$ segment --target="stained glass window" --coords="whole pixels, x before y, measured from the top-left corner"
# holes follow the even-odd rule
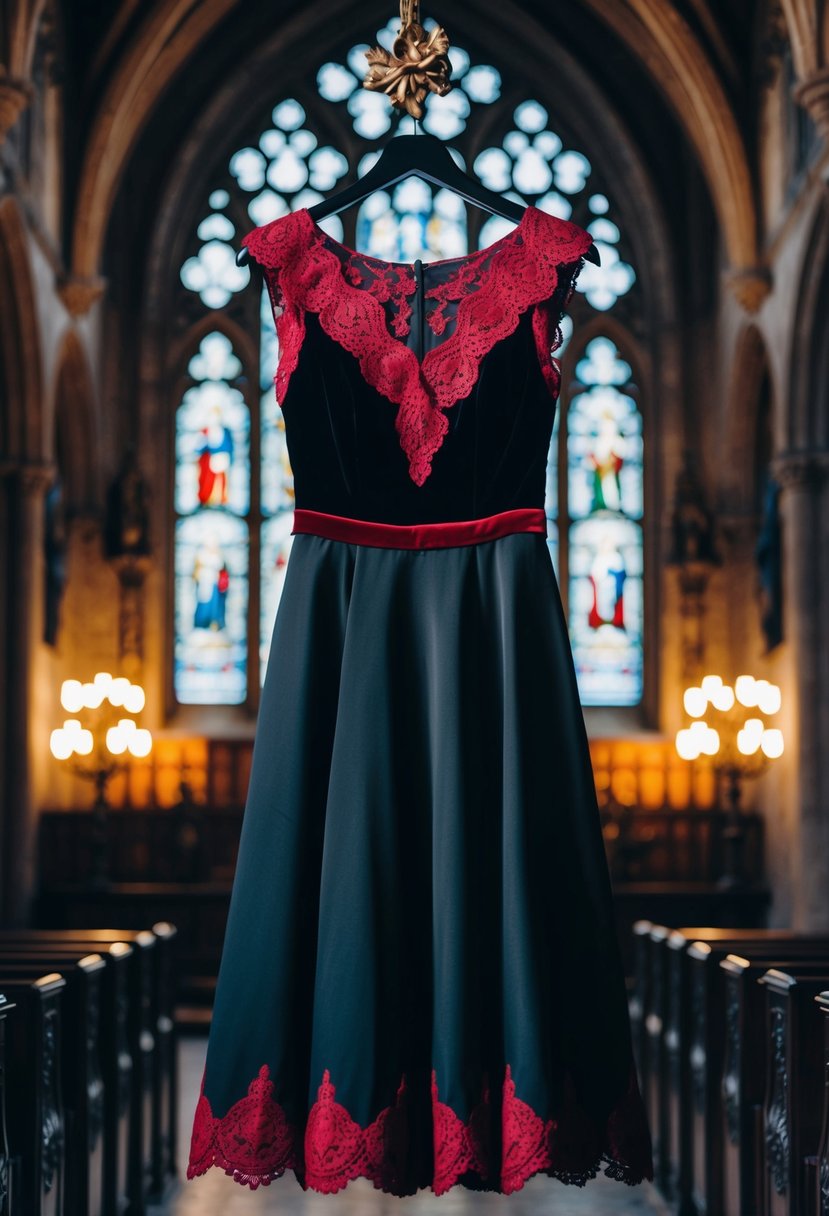
[[[387,261],[428,261],[462,255],[468,251],[466,208],[459,196],[447,190],[434,191],[419,178],[411,177],[398,184],[391,193],[378,190],[361,205],[357,221],[357,246],[360,250]]]
[[[248,514],[250,503],[249,415],[243,394],[235,384],[243,371],[227,337],[218,331],[205,336],[186,368],[189,382],[176,412],[175,555],[175,692],[180,703],[239,703],[245,700],[248,602]]]
[[[257,365],[246,368],[219,325],[195,344],[186,385],[176,410],[175,692],[181,703],[255,704],[264,676],[290,549],[294,490],[282,412],[273,388],[279,350],[268,295],[261,292]],[[548,542],[568,619],[584,705],[629,706],[640,703],[643,685],[643,439],[638,397],[628,364],[610,339],[602,335],[588,343],[565,382],[549,450],[546,495]],[[231,312],[250,282],[250,270],[235,263],[241,233],[317,201],[375,163],[377,139],[410,132],[412,120],[398,118],[384,96],[361,88],[367,44],[358,44],[324,60],[312,86],[299,78],[275,99],[257,137],[228,155],[196,226],[192,251],[179,268],[182,288],[209,313]],[[494,191],[579,223],[590,231],[601,255],[601,267],[585,262],[571,307],[584,320],[627,306],[638,284],[610,198],[589,157],[551,126],[550,112],[540,99],[529,96],[505,109],[501,94],[514,96],[518,81],[506,82],[507,68],[477,61],[462,47],[451,48],[453,90],[444,97],[428,94],[422,128],[447,142],[456,162]],[[367,198],[359,208],[320,221],[333,238],[386,261],[415,262],[455,257],[498,241],[513,225],[496,215],[485,219],[456,195],[412,177]],[[566,359],[573,323],[566,317],[557,358]],[[393,18],[376,36],[389,49],[399,23]]]
[[[631,379],[631,369],[609,337],[591,339],[576,367],[576,381],[566,413],[569,628],[582,700],[585,705],[636,705],[641,701],[643,686],[643,453],[642,418],[636,402],[637,390]]]

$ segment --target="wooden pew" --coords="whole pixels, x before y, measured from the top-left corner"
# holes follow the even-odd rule
[[[7,1071],[6,1062],[6,1020],[16,1007],[0,989],[0,1216],[10,1216],[10,1211],[12,1180],[8,1149],[6,1080]]]
[[[822,1128],[815,1169],[816,1199],[815,1212],[816,1216],[829,1216],[829,989],[817,995],[815,999],[823,1016],[823,1032],[824,1090]]]
[[[718,966],[729,954],[733,943],[718,941],[705,942],[697,940],[688,947],[690,1030],[688,1052],[690,1067],[689,1077],[692,1199],[698,1216],[722,1216],[724,1209],[724,1140],[722,1089],[726,1035],[725,972]],[[777,931],[767,938],[753,936],[737,945],[743,955],[765,970],[775,965],[812,965],[829,967],[829,937],[822,935],[786,935],[788,931]]]
[[[37,979],[3,977],[2,987],[6,998],[17,1006],[7,1025],[9,1120],[9,1151],[13,1166],[14,1203],[21,1216],[64,1216],[64,1124],[60,1074],[61,1018],[66,982],[63,977],[47,970]]]
[[[666,960],[666,1015],[663,1029],[665,1065],[658,1090],[658,1098],[661,1108],[660,1116],[666,1145],[663,1193],[676,1203],[677,1216],[695,1216],[691,1196],[690,1166],[691,1158],[688,1101],[690,1063],[688,1049],[690,1014],[688,1003],[688,971],[686,963],[687,940],[681,930],[673,930],[665,942]]]
[[[829,983],[829,966],[814,973],[796,973],[787,966],[786,970],[770,969],[758,981],[765,989],[766,1003],[767,1073],[763,1113],[765,1166],[759,1216],[805,1216],[809,1202],[806,1187],[806,1158],[817,1154],[821,1131],[820,1117],[824,1090],[822,1026],[813,1001]]]
[[[128,1095],[130,1101],[128,1118],[127,1175],[128,1207],[130,1216],[143,1216],[151,1193],[153,1173],[152,1164],[152,1128],[155,1038],[152,1032],[152,953],[156,939],[150,931],[124,931],[124,937],[129,937],[130,952],[126,975],[125,1005],[127,1044],[131,1066],[131,1079]],[[58,960],[68,961],[100,941],[101,934],[93,932],[84,937],[73,939],[72,931],[24,931],[21,940],[16,940],[16,930],[0,931],[0,950],[6,958],[13,950],[19,958],[50,959],[59,971]]]
[[[55,961],[54,968],[66,981],[62,1018],[61,1084],[65,1131],[65,1166],[64,1211],[73,1216],[104,1216],[103,1137],[104,1113],[104,1088],[98,1041],[101,1019],[102,983],[105,961],[98,953],[66,961]],[[32,961],[4,954],[0,945],[0,986],[6,975],[35,980],[44,974],[44,962]],[[45,965],[50,968],[53,962],[50,958]]]
[[[634,1055],[643,1095],[647,1092],[647,1080],[646,1071],[647,1065],[645,1013],[649,1006],[650,964],[650,933],[654,926],[650,920],[640,919],[632,926],[633,944],[633,971],[634,983],[629,1002],[629,1008]]]
[[[648,969],[650,978],[647,991],[649,1003],[645,1013],[646,1061],[647,1090],[646,1107],[652,1138],[654,1162],[654,1180],[663,1193],[668,1193],[670,1186],[670,1166],[665,1103],[661,1099],[661,1089],[666,1068],[664,1031],[667,1009],[667,973],[665,944],[670,934],[667,926],[653,925],[648,935],[650,960]]]
[[[652,949],[662,954],[661,965],[656,955],[652,955],[652,974],[663,973],[662,1016],[656,1021],[661,1024],[662,1043],[661,1052],[651,1050],[651,1061],[661,1060],[658,1076],[651,1078],[652,1109],[648,1113],[658,1128],[661,1146],[658,1185],[664,1196],[675,1204],[677,1216],[697,1216],[692,1194],[692,1161],[690,1073],[690,1053],[689,1044],[691,1019],[687,949],[692,940],[703,938],[743,941],[746,936],[762,936],[768,931],[751,928],[722,929],[715,927],[670,929],[665,936],[652,937]]]
[[[154,1025],[156,1040],[156,1071],[153,1089],[153,1109],[152,1122],[154,1138],[152,1155],[153,1167],[152,1201],[158,1203],[163,1201],[177,1177],[178,1119],[178,1041],[175,1017],[177,989],[176,951],[178,932],[176,926],[168,922],[158,922],[151,927],[158,944],[155,953],[154,983],[156,995],[156,1019]]]
[[[129,972],[134,954],[133,947],[124,941],[99,948],[99,954],[106,962],[101,985],[100,1055],[103,1084],[103,1210],[106,1216],[121,1216],[131,1208],[131,1192],[140,1198],[140,1190],[130,1175],[130,1133],[133,1108],[133,1080],[134,1068],[127,1023],[130,995]],[[70,971],[87,948],[85,944],[25,943],[5,940],[0,933],[0,952],[4,974],[12,967],[34,970]]]
[[[141,1020],[131,1028],[147,1050],[152,1040],[151,1061],[146,1049],[142,1056],[140,1072],[144,1085],[144,1100],[142,1108],[144,1189],[147,1201],[156,1204],[163,1203],[177,1176],[177,1146],[178,1060],[175,1010],[177,987],[176,953],[178,930],[168,922],[156,922],[150,931],[155,944],[149,955],[142,955],[139,973]],[[123,940],[144,949],[148,944],[148,930],[100,928],[27,929],[16,934],[24,940],[34,942],[47,938],[65,943],[82,942],[97,945]]]
[[[700,1211],[705,1211],[705,1190],[694,1200],[693,1102],[690,1041],[692,1016],[688,947],[695,941],[706,941],[724,954],[733,949],[768,949],[770,943],[777,943],[770,958],[777,959],[784,942],[795,943],[801,936],[791,931],[701,926],[683,928],[651,934],[651,975],[660,978],[661,990],[651,991],[652,1013],[659,1015],[648,1019],[652,1032],[662,1033],[661,1049],[651,1042],[650,1059],[651,1074],[649,1091],[652,1104],[647,1110],[660,1145],[656,1175],[661,1192],[676,1205],[677,1216],[696,1216],[701,1199]]]
[[[719,962],[725,978],[725,1031],[723,1068],[721,1086],[721,1143],[723,1147],[723,1216],[758,1216],[762,1206],[764,1169],[763,1148],[763,1104],[766,1081],[767,1053],[765,1014],[765,990],[757,981],[770,967],[769,959],[747,958],[734,953]],[[800,970],[811,971],[812,965],[807,958],[795,964],[781,962],[777,965],[791,973]]]

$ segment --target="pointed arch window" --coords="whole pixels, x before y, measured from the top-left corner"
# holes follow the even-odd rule
[[[218,322],[193,355],[187,386],[176,413],[175,693],[179,703],[256,704],[267,666],[271,635],[290,549],[294,492],[283,418],[272,380],[279,352],[266,290],[260,299],[257,359],[245,369],[219,326],[222,314],[248,285],[251,272],[234,261],[242,224],[259,225],[320,200],[350,175],[366,173],[378,154],[369,146],[399,122],[384,97],[360,88],[366,45],[360,44],[320,65],[314,89],[297,80],[290,94],[277,98],[256,139],[227,156],[194,234],[193,249],[180,268],[182,289]],[[580,353],[570,387],[565,381],[548,460],[547,508],[550,547],[568,617],[583,704],[632,707],[642,700],[644,662],[643,577],[643,433],[630,368],[608,338],[599,336]],[[423,126],[447,141],[457,162],[494,190],[586,226],[600,249],[602,266],[585,263],[570,310],[580,324],[636,299],[637,275],[622,253],[624,242],[609,200],[587,155],[567,145],[539,99],[514,100],[516,92],[499,64],[476,63],[462,47],[451,51],[455,89],[444,97],[428,96]],[[458,197],[412,177],[372,196],[350,217],[330,216],[321,225],[332,237],[390,262],[450,258],[496,241],[512,225],[466,207]],[[224,489],[203,503],[197,491],[199,460],[212,472],[229,460]],[[559,359],[565,359],[573,323],[565,317]],[[482,148],[475,126],[484,114],[489,145]],[[394,19],[377,36],[389,46],[398,24]],[[197,439],[206,426],[211,443]]]

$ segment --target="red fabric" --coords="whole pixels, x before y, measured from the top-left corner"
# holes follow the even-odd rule
[[[453,332],[419,361],[414,351],[390,332],[381,300],[395,299],[398,309],[393,326],[397,334],[408,332],[408,296],[411,292],[411,267],[370,258],[338,245],[347,262],[328,246],[331,240],[303,208],[246,233],[242,243],[265,269],[281,351],[275,378],[278,401],[283,402],[304,340],[306,311],[314,312],[326,334],[358,359],[365,381],[399,407],[394,421],[413,482],[423,485],[449,426],[444,412],[473,390],[484,355],[516,329],[521,314],[552,297],[559,286],[559,268],[580,261],[593,239],[577,225],[528,206],[515,229],[489,247],[458,261],[459,269],[448,282],[426,293],[438,301],[428,320],[435,332],[442,332],[445,323],[444,308],[451,299],[458,299]],[[355,261],[359,259],[378,268],[371,287],[354,285]],[[552,352],[541,343],[539,352],[548,385],[557,384],[549,365]],[[546,336],[535,329],[537,342]]]
[[[344,542],[384,547],[420,549],[471,544],[494,539],[518,531],[540,532],[546,535],[546,516],[543,508],[519,508],[472,520],[400,525],[354,519],[308,509],[294,508],[292,533],[308,533]]]
[[[214,1116],[204,1092],[204,1078],[194,1121],[187,1175],[189,1180],[217,1165],[238,1182],[256,1190],[293,1168],[302,1188],[333,1194],[357,1177],[366,1177],[387,1194],[407,1195],[405,1169],[409,1135],[406,1076],[401,1078],[393,1104],[383,1108],[367,1128],[360,1127],[335,1098],[336,1091],[327,1068],[304,1125],[291,1125],[273,1095],[274,1085],[264,1064],[244,1096],[221,1117]],[[482,1080],[481,1098],[464,1121],[439,1096],[435,1069],[430,1083],[435,1167],[429,1189],[440,1195],[458,1183],[461,1176],[473,1171],[505,1195],[520,1189],[532,1175],[542,1172],[581,1187],[604,1166],[604,1173],[631,1186],[653,1177],[650,1140],[634,1066],[631,1062],[628,1088],[602,1127],[593,1122],[577,1102],[572,1084],[567,1077],[564,1106],[559,1118],[544,1119],[518,1097],[508,1064],[500,1091],[500,1159],[495,1159],[490,1135],[493,1097],[485,1075]]]

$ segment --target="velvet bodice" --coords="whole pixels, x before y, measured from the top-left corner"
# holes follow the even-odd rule
[[[514,230],[478,253],[427,264],[388,263],[353,251],[331,238],[301,209],[249,232],[242,240],[264,271],[280,345],[274,386],[283,414],[297,507],[364,520],[398,524],[469,520],[516,508],[544,506],[547,459],[560,383],[560,369],[554,353],[562,338],[559,326],[592,239],[581,227],[529,206]]]

